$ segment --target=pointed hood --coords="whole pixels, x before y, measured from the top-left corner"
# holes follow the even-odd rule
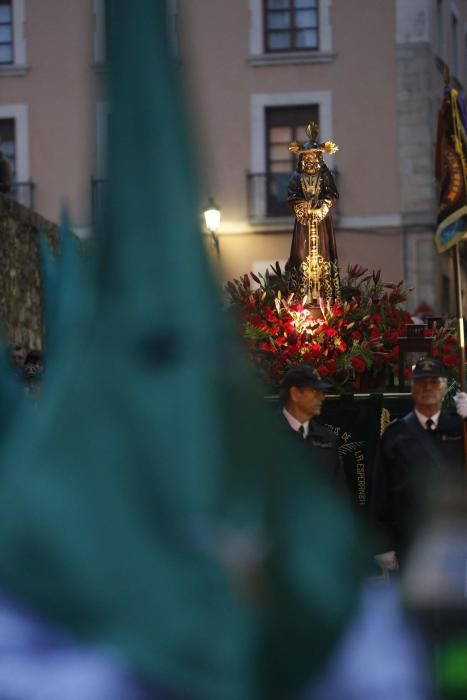
[[[198,230],[192,170],[175,69],[168,50],[163,2],[114,0],[112,18],[112,102],[107,210],[96,253],[96,314],[85,333],[68,347],[47,391],[27,443],[13,440],[3,456],[4,475],[0,495],[0,586],[88,640],[116,648],[140,672],[194,698],[225,700],[291,697],[320,665],[350,609],[358,579],[355,532],[346,510],[313,478],[312,468],[279,441],[219,308]]]

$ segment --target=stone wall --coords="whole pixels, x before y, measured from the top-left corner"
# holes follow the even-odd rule
[[[398,87],[398,101],[400,157],[401,209],[404,249],[404,275],[407,285],[415,288],[411,296],[412,310],[421,303],[432,305],[437,314],[441,313],[439,258],[434,246],[434,239],[437,204],[437,191],[434,177],[435,125],[432,77],[434,59],[430,44],[409,44],[397,45]]]
[[[35,348],[42,349],[42,302],[39,245],[39,231],[44,231],[53,249],[57,250],[58,238],[58,227],[26,207],[0,194],[0,319],[2,339],[8,343],[18,343],[28,350]]]

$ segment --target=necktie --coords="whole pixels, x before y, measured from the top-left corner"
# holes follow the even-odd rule
[[[300,425],[300,426],[298,431],[303,440],[304,438],[305,440],[305,429],[303,425]]]
[[[434,426],[434,422],[430,417],[426,422],[426,428],[428,432],[434,432],[435,428]]]

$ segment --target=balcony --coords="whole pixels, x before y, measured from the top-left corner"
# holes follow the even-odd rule
[[[247,178],[248,216],[251,221],[259,221],[267,219],[277,219],[291,217],[287,199],[288,195],[288,185],[291,175],[290,171],[286,173],[248,173]],[[333,176],[337,185],[337,171],[331,170]],[[333,209],[333,215],[336,216],[337,211]]]
[[[247,173],[248,216],[250,220],[260,220],[270,218],[282,218],[290,216],[287,200],[288,183],[292,173],[288,172],[286,173]]]
[[[9,192],[5,193],[7,197],[31,209],[34,209],[34,194],[35,184],[31,181],[26,182],[13,182]]]

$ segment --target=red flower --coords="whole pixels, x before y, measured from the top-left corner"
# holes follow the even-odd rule
[[[360,355],[356,355],[358,356],[353,357],[351,361],[352,366],[358,374],[361,374],[365,372],[366,368],[366,364],[362,356]]]
[[[321,365],[319,365],[317,369],[321,377],[325,377],[328,376],[329,372],[329,370],[327,366],[323,364]]]
[[[450,367],[456,367],[458,363],[458,361],[456,357],[452,355],[445,355],[442,359],[442,360],[445,366]]]
[[[261,350],[265,351],[274,352],[275,350],[273,346],[268,342],[261,342],[259,346]]]
[[[281,328],[279,324],[276,323],[271,326],[269,330],[270,335],[274,337],[275,336],[276,336],[281,332]]]
[[[322,348],[321,344],[317,343],[310,343],[308,347],[308,352],[312,354],[313,356],[320,357],[322,353]]]
[[[442,351],[448,355],[451,354],[452,350],[451,346],[452,345],[447,342],[444,342],[442,346]]]

